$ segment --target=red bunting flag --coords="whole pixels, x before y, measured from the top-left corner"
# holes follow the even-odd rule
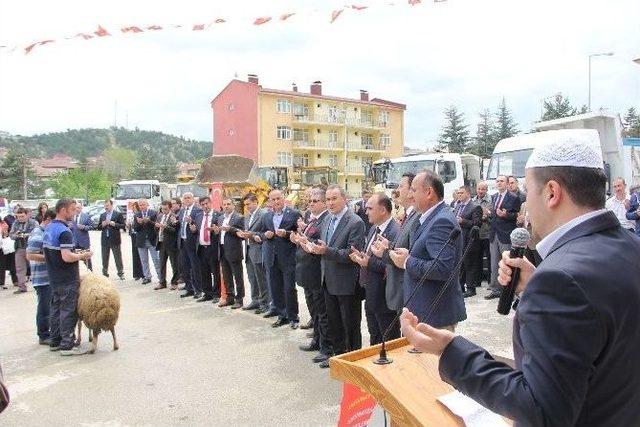
[[[338,9],[340,10],[335,10],[332,12],[331,21],[329,22],[334,23],[336,19],[340,16],[343,11],[343,9]]]
[[[352,5],[351,8],[355,10],[363,10],[368,8],[368,6],[354,5]]]
[[[32,43],[32,44],[26,47],[25,48],[25,55],[30,53],[33,48],[38,44],[36,43]]]
[[[192,29],[194,31],[200,31],[204,30],[205,26],[205,24],[196,24],[198,25],[194,25]]]
[[[285,21],[286,20],[292,16],[296,14],[294,13],[287,13],[282,15],[281,14],[280,19],[281,21]]]
[[[106,29],[99,25],[97,30],[93,33],[97,36],[100,37],[109,36],[111,35]]]
[[[147,30],[157,31],[158,30],[162,30],[162,26],[154,25],[152,25],[147,27]]]
[[[80,37],[86,40],[93,38],[94,36],[89,34],[83,33],[79,33],[75,35],[74,38]]]
[[[421,2],[421,0],[408,0],[408,4],[413,6],[414,5],[420,4]]]
[[[136,26],[132,26],[130,27],[125,27],[120,30],[124,33],[130,32],[133,33],[138,33],[143,32],[143,30]]]
[[[219,18],[215,20],[214,23],[224,23],[227,21],[221,18]]]
[[[271,21],[272,18],[270,17],[259,17],[254,21],[253,25],[262,25],[270,21]]]

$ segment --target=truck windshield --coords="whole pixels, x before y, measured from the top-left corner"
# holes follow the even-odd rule
[[[189,184],[177,184],[177,196],[182,197],[185,193],[190,192],[194,195],[195,198],[204,197],[208,196],[207,190],[194,183]]]
[[[122,185],[118,185],[116,191],[115,199],[119,200],[134,199],[138,199],[143,198],[148,199],[152,197],[152,186],[149,184],[126,184]]]
[[[525,173],[525,165],[533,149],[522,150],[498,153],[494,153],[490,161],[487,177],[489,179],[495,179],[500,175],[512,176],[520,178],[524,177]]]
[[[434,171],[434,160],[417,160],[415,161],[407,161],[399,163],[391,163],[387,172],[385,181],[388,188],[394,188],[398,186],[404,173],[409,172],[416,173],[424,169]]]

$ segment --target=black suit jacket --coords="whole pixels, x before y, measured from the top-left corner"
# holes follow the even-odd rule
[[[365,289],[366,296],[365,307],[370,310],[376,312],[388,312],[392,311],[388,306],[386,299],[386,262],[382,259],[377,257],[369,251],[370,258],[367,269],[361,266],[360,283]],[[394,242],[400,228],[394,219],[392,219],[382,233],[382,236],[389,240],[390,242]],[[366,246],[373,237],[376,227],[372,226],[366,240],[364,250],[366,250]]]
[[[507,244],[511,243],[510,238],[510,233],[517,227],[516,222],[521,205],[520,199],[512,193],[507,190],[499,208],[507,210],[507,217],[502,218],[496,215],[495,210],[496,201],[499,193],[494,194],[491,198],[492,202],[492,210],[490,233],[490,240],[492,240],[496,234],[501,243]]]
[[[267,230],[275,233],[275,229],[273,223],[273,211],[266,212],[262,217],[262,225],[259,234],[263,242],[263,259],[266,267],[270,267],[274,264],[275,256],[282,260],[286,260],[292,264],[295,264],[295,258],[296,246],[289,240],[291,232],[297,231],[297,222],[301,215],[299,211],[288,208],[284,208],[283,215],[279,228],[287,231],[286,237],[275,236],[271,239],[267,239],[264,234]]]
[[[321,289],[321,256],[308,253],[298,246],[295,253],[296,269],[296,281],[299,285],[308,290],[313,289],[317,290]],[[315,222],[309,223],[303,234],[311,241],[315,242],[319,239],[322,226],[328,215],[326,210]]]
[[[517,308],[513,330],[513,341],[516,369],[493,359],[488,352],[459,336],[448,345],[440,358],[439,367],[441,378],[491,410],[515,420],[518,426],[637,426],[639,421],[640,393],[640,364],[637,359],[640,352],[640,268],[640,238],[621,228],[615,214],[606,211],[578,225],[559,238],[530,279]]]
[[[137,220],[143,218],[144,213],[140,211],[134,215],[133,228],[136,233],[136,246],[139,248],[143,248],[147,239],[152,245],[156,246],[157,242],[157,230],[154,223],[157,221],[157,213],[151,209],[146,210],[146,216],[149,220],[148,222],[140,224]]]
[[[163,238],[162,242],[158,242],[157,247],[158,251],[160,248],[160,244],[167,252],[173,252],[177,250],[177,232],[178,222],[172,223],[172,220],[177,220],[176,216],[170,212],[168,221],[166,226],[163,232]],[[161,212],[157,217],[157,222],[161,222],[163,215]],[[159,235],[159,229],[158,231],[158,237]]]
[[[185,218],[188,208],[182,208],[177,215],[178,223],[176,224],[178,249],[184,249],[191,252],[197,251],[198,239],[197,229],[194,233],[190,229],[189,224],[192,223],[197,225],[201,219],[200,215],[202,215],[202,209],[194,203],[191,209],[189,216]],[[183,226],[186,238],[187,239],[182,240]]]
[[[238,237],[236,233],[238,231],[244,230],[244,217],[233,211],[228,225],[232,228],[229,231],[225,232],[224,241],[220,240],[223,247],[224,256],[226,260],[231,262],[238,261],[243,259],[243,240]],[[222,226],[224,219],[224,213],[218,216],[218,225]]]
[[[125,229],[126,226],[124,217],[121,213],[114,209],[112,212],[111,220],[115,223],[115,226],[109,225],[105,227],[102,226],[102,222],[106,220],[107,216],[107,212],[103,212],[100,216],[97,229],[101,231],[101,242],[102,246],[121,245],[121,231]],[[107,229],[109,235],[107,237]]]
[[[200,237],[202,232],[202,228],[203,222],[205,218],[205,214],[203,210],[198,218],[199,218],[197,225],[197,243],[199,250],[206,249],[207,253],[207,256],[217,261],[220,257],[220,248],[220,234],[216,233],[212,231],[209,232],[209,238],[210,244],[206,247],[200,245]],[[217,225],[220,217],[222,216],[222,213],[218,211],[209,211],[209,221],[207,225],[209,227],[215,224]]]
[[[459,222],[463,236],[463,241],[466,246],[469,239],[469,235],[471,230],[474,226],[480,227],[482,223],[482,207],[471,200],[469,200],[463,210],[458,214],[461,219]]]
[[[367,216],[366,209],[366,202],[363,201],[365,200],[359,200],[359,201],[355,203],[356,209],[356,214],[362,219],[364,224],[365,224],[365,232],[367,235],[369,231],[372,226],[372,225],[369,221],[368,214]]]

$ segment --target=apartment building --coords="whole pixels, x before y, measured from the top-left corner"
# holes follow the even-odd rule
[[[268,89],[261,86],[257,76],[249,74],[248,81],[232,80],[212,101],[214,128],[214,154],[237,154],[251,158],[260,166],[283,166],[289,168],[292,177],[298,169],[329,167],[336,173],[338,183],[344,186],[351,195],[358,196],[367,180],[368,165],[383,157],[400,157],[403,153],[405,105],[376,98],[370,99],[367,91],[361,90],[359,100],[323,95],[321,82],[317,81],[311,84],[309,93],[300,92],[294,83],[291,90]]]

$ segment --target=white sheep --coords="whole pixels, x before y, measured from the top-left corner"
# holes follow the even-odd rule
[[[92,273],[87,273],[82,276],[80,281],[78,303],[77,307],[78,319],[78,332],[77,343],[79,346],[81,339],[81,328],[83,321],[89,330],[89,339],[92,343],[89,353],[94,353],[97,347],[98,337],[101,331],[110,331],[113,339],[113,349],[117,351],[119,347],[117,343],[115,331],[115,325],[118,319],[120,306],[120,299],[118,291],[106,277]]]

